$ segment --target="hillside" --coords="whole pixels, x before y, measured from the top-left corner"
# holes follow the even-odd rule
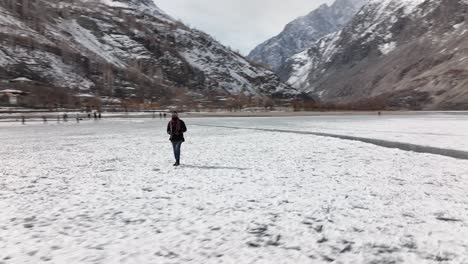
[[[150,0],[69,0],[63,1],[41,0],[25,0],[19,1],[9,0],[0,2],[0,32],[2,44],[0,48],[0,79],[4,82],[20,77],[32,80],[28,83],[29,91],[38,96],[51,93],[56,97],[62,97],[71,94],[85,94],[123,98],[133,98],[142,102],[146,100],[156,100],[163,101],[183,94],[202,98],[215,95],[241,95],[287,97],[296,94],[296,90],[281,82],[273,72],[252,64],[240,55],[224,46],[205,33],[188,27],[172,18],[161,10]]]
[[[372,0],[339,32],[326,36],[319,40],[307,50],[292,57],[280,70],[280,75],[295,87],[313,96],[322,102],[345,104],[376,103],[382,106],[401,109],[468,109],[468,23],[468,0],[388,0],[382,1]]]

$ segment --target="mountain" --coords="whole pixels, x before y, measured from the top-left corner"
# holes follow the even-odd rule
[[[468,22],[468,0],[370,0],[341,31],[326,36],[319,40],[307,50],[296,55],[287,61],[279,71],[292,85],[324,102],[358,104],[376,102],[387,107],[417,109],[468,109]]]
[[[237,53],[224,46],[205,33],[188,27],[172,18],[160,9],[150,0],[5,0],[0,2],[0,33],[2,45],[0,47],[0,78],[3,82],[20,77],[26,78],[49,92],[60,90],[72,92],[104,96],[137,98],[142,101],[148,99],[171,98],[182,92],[203,96],[240,94],[276,96],[280,97],[295,95],[295,89],[281,82],[274,73],[250,62]]]
[[[275,71],[279,69],[285,61],[293,55],[303,51],[308,48],[319,39],[324,36],[339,30],[351,19],[367,0],[336,0],[331,6],[324,4],[317,9],[311,12],[307,15],[299,18],[289,23],[280,34],[266,41],[255,48],[248,56],[249,59],[269,66]]]

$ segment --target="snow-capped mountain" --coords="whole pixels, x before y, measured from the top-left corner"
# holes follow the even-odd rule
[[[340,32],[325,36],[305,51],[295,55],[280,69],[281,74],[294,86],[317,97],[326,102],[347,102],[378,101],[387,106],[420,109],[468,109],[468,103],[468,21],[468,1],[464,0],[371,0]]]
[[[285,61],[293,55],[303,51],[308,48],[319,39],[324,36],[339,30],[349,21],[364,4],[368,0],[337,0],[331,5],[323,4],[320,7],[306,15],[295,20],[286,25],[283,31],[278,35],[266,41],[255,48],[248,56],[249,59],[269,66],[275,71],[279,69]]]
[[[24,77],[46,86],[71,89],[77,93],[90,93],[112,96],[116,94],[122,94],[122,90],[131,90],[134,96],[143,99],[174,95],[176,89],[183,89],[202,94],[228,94],[247,93],[253,95],[264,95],[287,96],[296,93],[295,89],[281,82],[273,72],[249,63],[245,58],[222,45],[208,35],[198,30],[192,29],[175,20],[156,6],[152,0],[38,0],[34,1],[0,1],[0,31],[2,45],[0,47],[0,80],[9,80],[19,77]]]

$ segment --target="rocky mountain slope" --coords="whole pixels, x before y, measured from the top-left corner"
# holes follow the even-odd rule
[[[249,63],[245,58],[222,45],[203,32],[190,28],[175,20],[161,10],[150,0],[5,0],[0,2],[0,33],[2,45],[0,47],[0,79],[4,81],[20,77],[26,77],[34,82],[50,88],[61,88],[78,93],[86,93],[120,97],[129,96],[143,100],[175,96],[181,90],[204,95],[219,95],[245,93],[257,95],[289,96],[296,93],[295,89],[281,82],[273,72]]]
[[[468,0],[371,0],[352,20],[344,29],[337,33],[329,35],[319,40],[307,50],[294,56],[280,69],[281,75],[297,88],[314,96],[324,102],[347,103],[377,102],[388,107],[419,109],[468,109]]]
[[[351,19],[367,0],[337,0],[331,5],[323,4],[317,9],[304,16],[297,19],[289,23],[280,34],[266,41],[255,48],[248,56],[249,59],[269,66],[275,71],[279,69],[285,61],[293,55],[303,51],[308,48],[319,39],[324,36],[339,30]]]

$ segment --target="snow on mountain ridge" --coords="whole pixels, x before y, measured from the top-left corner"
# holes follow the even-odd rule
[[[337,0],[331,5],[323,4],[315,10],[304,16],[298,18],[287,24],[282,32],[278,35],[257,46],[248,56],[249,59],[269,66],[275,71],[278,72],[284,62],[293,55],[303,51],[308,48],[316,41],[322,37],[339,30],[348,22],[367,0]]]
[[[356,16],[362,16],[364,20],[369,21],[365,23],[361,23],[361,25],[354,30],[361,33],[352,37],[356,38],[367,38],[368,42],[380,36],[389,43],[392,42],[392,34],[390,29],[398,19],[406,16],[423,15],[416,12],[413,12],[418,6],[428,1],[426,0],[370,0],[367,5],[364,6]],[[381,27],[382,24],[387,24],[386,28]],[[380,27],[378,32],[376,31],[376,27]],[[432,0],[435,1],[439,0]]]
[[[337,47],[337,42],[339,39],[341,31],[332,33],[322,38],[316,42],[312,48],[297,54],[293,56],[284,64],[280,70],[280,72],[287,72],[284,77],[288,79],[288,83],[303,93],[309,93],[314,91],[314,88],[310,89],[301,89],[304,87],[313,87],[309,81],[309,73],[323,63],[329,62]]]
[[[162,10],[155,4],[153,0],[97,0],[102,2],[102,3],[112,7],[123,8],[131,8],[132,6],[139,10],[139,11],[151,14],[158,17],[162,17],[165,20],[169,21],[173,21],[175,20]]]
[[[384,10],[390,8],[388,7],[392,5],[391,9],[392,7],[393,9],[398,8],[404,8],[405,14],[409,14],[419,5],[427,1],[428,0],[369,0],[369,4],[375,4],[379,6],[378,10],[377,8],[377,13],[381,14]]]

